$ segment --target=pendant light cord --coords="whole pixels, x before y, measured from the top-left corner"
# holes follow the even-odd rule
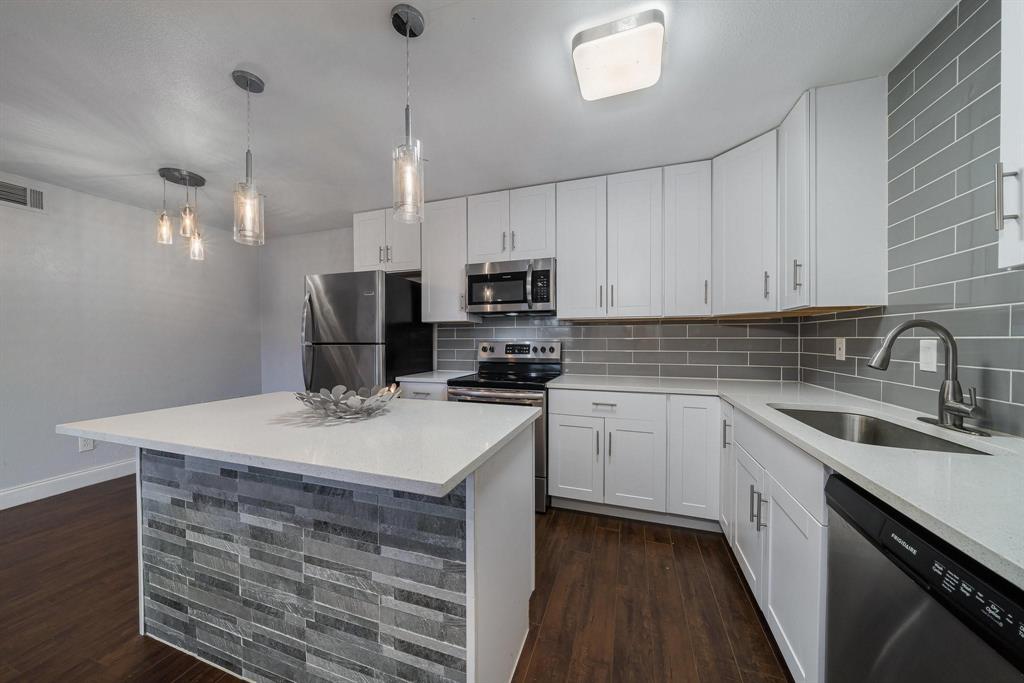
[[[166,213],[166,178],[164,178],[163,181],[163,208],[162,210],[165,215]]]
[[[406,60],[406,105],[405,112],[406,144],[412,146],[411,114],[410,103],[410,45],[410,38],[411,18],[407,9],[405,18],[406,28],[405,34]]]

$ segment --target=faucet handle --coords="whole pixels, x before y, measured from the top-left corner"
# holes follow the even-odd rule
[[[972,409],[972,413],[978,407],[977,398],[977,391],[976,387],[971,387],[968,391],[969,397],[969,401],[965,403]]]

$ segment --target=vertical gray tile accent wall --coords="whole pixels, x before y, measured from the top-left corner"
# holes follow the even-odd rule
[[[433,498],[143,449],[141,467],[144,616],[146,632],[252,681],[465,683],[466,674],[466,518],[464,482],[443,498]]]
[[[476,325],[439,325],[437,329],[437,369],[475,371],[477,341],[485,339],[557,339],[563,342],[564,372],[575,374],[774,380],[797,380],[799,359],[798,321],[777,319],[740,321],[644,321],[576,322],[547,318],[494,317]]]
[[[917,361],[919,341],[909,336],[898,342],[889,371],[883,373],[868,368],[866,362],[884,334],[904,319],[929,318],[947,326],[960,342],[960,380],[966,388],[976,385],[983,410],[980,425],[1024,436],[1024,307],[1017,305],[1024,300],[1024,270],[997,271],[994,219],[994,166],[999,155],[1000,0],[963,0],[889,73],[889,306],[883,309],[806,318],[801,321],[801,377],[804,381],[928,412],[937,410],[937,389],[943,378],[941,348],[939,372],[924,372]],[[834,337],[847,337],[847,360],[838,362],[834,357]],[[916,337],[929,336],[918,329]]]

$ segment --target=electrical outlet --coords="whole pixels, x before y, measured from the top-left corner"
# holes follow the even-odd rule
[[[79,437],[78,440],[78,451],[83,452],[90,451],[95,449],[95,439]]]
[[[835,338],[835,358],[838,360],[846,360],[846,338]]]
[[[921,339],[919,357],[920,370],[928,372],[937,372],[937,339]]]

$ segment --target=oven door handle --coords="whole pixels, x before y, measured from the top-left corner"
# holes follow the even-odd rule
[[[460,396],[450,397],[448,401],[461,402],[469,402],[508,405],[519,405],[529,407],[540,407],[541,405],[538,401],[522,399],[507,400],[503,399],[489,399]]]
[[[525,285],[525,295],[527,308],[532,310],[533,306],[532,286],[533,272],[533,263],[531,260],[527,265]]]
[[[448,397],[465,398],[495,399],[502,400],[522,400],[541,401],[545,398],[543,392],[496,391],[490,391],[484,390],[448,387]]]

